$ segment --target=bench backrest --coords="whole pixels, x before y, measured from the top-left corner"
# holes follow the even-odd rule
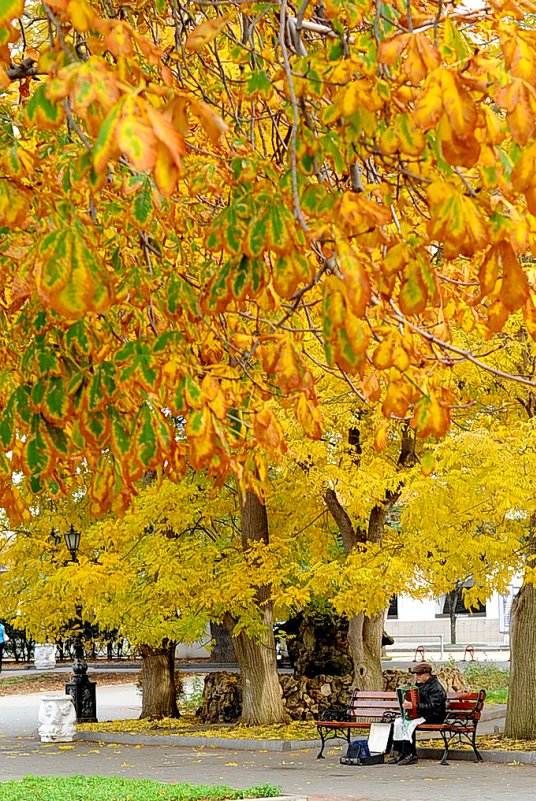
[[[396,691],[371,692],[357,690],[353,692],[347,711],[350,718],[369,718],[380,719],[387,711],[398,715],[400,710]],[[479,720],[486,695],[484,689],[477,692],[464,691],[447,693],[447,709],[449,718],[457,716]]]

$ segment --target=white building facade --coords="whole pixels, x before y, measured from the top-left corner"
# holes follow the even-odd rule
[[[385,624],[385,630],[395,639],[395,646],[403,646],[404,640],[418,646],[420,640],[431,642],[440,635],[444,636],[442,641],[446,644],[451,642],[449,609],[448,602],[445,596],[423,600],[414,599],[409,596],[400,595],[392,601]],[[493,594],[478,610],[471,613],[459,611],[456,616],[456,639],[458,644],[508,646],[509,638],[510,611],[513,599],[519,588],[521,582],[513,582],[510,593],[506,595]],[[458,608],[463,610],[463,603]]]

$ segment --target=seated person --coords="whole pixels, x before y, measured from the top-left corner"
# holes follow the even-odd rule
[[[415,675],[415,679],[419,692],[419,699],[417,707],[418,717],[412,720],[406,720],[401,717],[395,718],[393,733],[393,749],[398,751],[398,755],[387,761],[390,764],[410,765],[417,762],[416,747],[416,729],[419,724],[424,722],[433,723],[443,723],[446,713],[446,692],[436,676],[432,674],[432,668],[430,664],[423,662],[416,665],[412,671]],[[404,701],[402,706],[406,709],[411,709],[412,705],[410,701]]]

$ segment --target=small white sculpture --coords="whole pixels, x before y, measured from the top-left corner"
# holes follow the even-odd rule
[[[34,650],[34,664],[36,669],[43,670],[51,669],[56,667],[56,646],[53,644],[36,644]]]
[[[42,699],[39,711],[39,719],[40,725],[38,731],[41,742],[71,742],[74,738],[75,732],[76,714],[73,702],[71,696],[67,695],[45,695]]]

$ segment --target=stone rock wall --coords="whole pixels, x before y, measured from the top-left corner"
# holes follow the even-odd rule
[[[233,674],[226,672],[213,672],[205,676],[201,706],[196,712],[196,716],[202,721],[208,723],[228,723],[235,722],[241,717],[242,695],[239,674]]]
[[[281,675],[280,680],[282,695],[287,710],[292,720],[313,720],[327,707],[346,706],[349,700],[352,676],[332,676],[321,674],[312,678]],[[241,691],[239,675],[222,672],[206,674],[201,708],[197,710],[197,715],[203,722],[222,723],[236,722],[241,716]],[[435,672],[448,693],[468,689],[462,672],[456,668],[441,667]],[[414,676],[408,671],[400,669],[388,669],[383,672],[385,690],[393,690],[400,686],[408,686],[414,684]]]
[[[443,666],[434,671],[443,686],[447,692],[454,692],[469,689],[465,681],[463,673],[457,668]],[[403,686],[409,686],[415,684],[414,676],[409,670],[395,669],[387,669],[383,671],[384,685],[384,690],[394,690],[398,687]]]

